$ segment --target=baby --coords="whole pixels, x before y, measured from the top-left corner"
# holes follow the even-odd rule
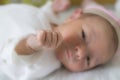
[[[90,5],[84,9],[83,10],[77,10],[70,18],[65,21],[62,25],[56,26],[57,23],[58,25],[57,15],[56,17],[57,12],[53,12],[53,9],[51,8],[52,3],[51,2],[49,3],[39,10],[38,8],[33,7],[24,5],[20,6],[14,5],[9,5],[5,7],[1,7],[0,16],[1,17],[0,22],[2,30],[4,30],[2,34],[6,35],[9,37],[5,37],[0,43],[4,46],[2,47],[1,48],[0,65],[1,72],[2,72],[8,76],[12,80],[34,80],[42,78],[55,70],[60,68],[61,64],[63,64],[68,70],[76,72],[88,70],[100,65],[104,64],[111,60],[114,55],[118,52],[119,47],[120,35],[119,37],[120,31],[119,33],[120,28],[119,26],[120,24],[117,19],[112,14],[102,7],[97,5]],[[5,44],[4,45],[5,39],[7,39],[7,43]],[[5,28],[9,28],[8,32]],[[37,29],[37,34],[36,32]]]

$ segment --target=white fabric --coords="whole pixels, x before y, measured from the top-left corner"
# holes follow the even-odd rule
[[[2,77],[5,78],[7,77],[9,79],[6,80],[36,80],[42,78],[60,67],[60,63],[56,58],[54,52],[51,50],[43,50],[32,55],[27,56],[23,56],[17,55],[17,54],[14,50],[15,47],[18,42],[19,41],[23,38],[29,34],[34,33],[35,35],[36,30],[44,29],[51,30],[51,26],[50,23],[54,23],[57,24],[59,23],[55,21],[58,19],[57,17],[52,10],[51,5],[53,3],[49,2],[43,7],[41,8],[40,9],[35,7],[22,4],[13,4],[4,6],[0,6],[0,38],[1,36],[0,45],[0,74],[3,75],[5,75],[1,77],[0,75],[0,80],[3,80]]]

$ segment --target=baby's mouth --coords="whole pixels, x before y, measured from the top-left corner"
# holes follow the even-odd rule
[[[69,63],[70,62],[77,61],[77,59],[74,53],[76,52],[72,51],[73,50],[66,47],[65,51],[66,61],[67,59]]]

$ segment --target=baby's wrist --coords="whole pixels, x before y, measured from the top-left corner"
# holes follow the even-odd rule
[[[41,49],[41,45],[40,45],[38,40],[37,39],[36,35],[33,34],[29,36],[26,41],[26,46],[27,46],[35,51],[39,51]]]

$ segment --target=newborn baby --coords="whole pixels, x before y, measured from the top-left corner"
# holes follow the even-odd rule
[[[110,24],[112,23],[110,22],[104,18],[98,15],[97,15],[93,12],[94,13],[87,11],[89,12],[84,13],[80,11],[77,11],[76,15],[75,13],[76,19],[73,15],[74,19],[70,20],[70,19],[62,25],[59,26],[54,29],[55,32],[59,32],[61,35],[62,39],[61,43],[55,50],[56,55],[57,57],[65,67],[71,71],[75,71],[75,72],[87,70],[95,67],[106,63],[106,62],[110,61],[112,57],[113,57],[117,50],[118,46],[118,39],[117,34],[114,28],[114,25]],[[45,36],[45,32],[43,32],[44,37]],[[37,39],[41,40],[42,36],[40,39],[40,37]],[[58,38],[58,43],[59,41],[59,36]],[[79,16],[79,17],[77,16],[78,14]],[[50,36],[52,37],[53,35]],[[50,34],[49,32],[48,34]],[[53,38],[49,38],[51,39]],[[56,40],[55,42],[57,42]],[[46,36],[47,38],[47,35]],[[51,42],[52,44],[52,41]]]
[[[17,8],[6,8],[8,9],[1,11],[1,13],[4,11],[4,15],[3,13],[1,17],[3,16],[3,15],[8,17],[3,17],[1,21],[2,26],[6,27],[8,28],[9,24],[12,29],[7,31],[9,32],[9,31],[14,34],[10,35],[6,44],[2,47],[1,52],[1,71],[13,80],[15,80],[19,78],[19,80],[34,80],[39,79],[60,68],[61,64],[63,64],[68,70],[76,72],[88,70],[100,65],[104,64],[111,60],[112,58],[118,50],[119,48],[119,31],[120,29],[118,21],[113,15],[102,7],[95,5],[90,5],[84,9],[83,10],[78,10],[68,19],[62,24],[58,26],[56,26],[58,20],[57,19],[55,15],[58,13],[53,13],[51,8],[51,4],[48,5],[50,6],[47,5],[40,10],[37,9],[30,6],[25,7],[30,9],[29,10],[25,10],[19,6],[17,6]],[[8,25],[4,24],[6,20],[11,21]],[[17,12],[22,12],[19,16],[15,14],[16,13]],[[7,10],[8,12],[9,10],[11,16],[8,16]],[[47,13],[50,8],[51,12]],[[16,9],[16,12],[13,11],[15,9]],[[30,13],[27,12],[32,12]],[[37,34],[36,32],[37,29]]]

